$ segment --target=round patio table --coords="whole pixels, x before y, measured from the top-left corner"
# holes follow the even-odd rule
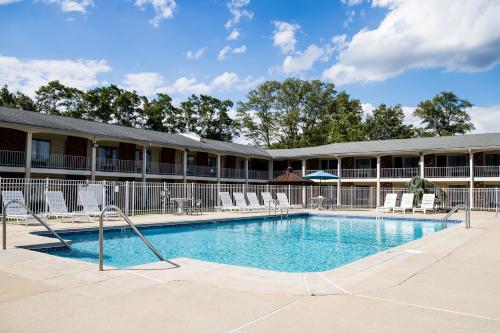
[[[184,203],[189,201],[192,199],[188,198],[171,198],[171,200],[175,201],[177,204],[177,208],[176,215],[182,215],[185,213],[184,208]]]

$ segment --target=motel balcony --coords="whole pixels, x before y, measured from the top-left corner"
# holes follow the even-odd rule
[[[457,167],[425,167],[424,174],[424,178],[468,178],[470,175],[470,166],[459,166]]]
[[[24,167],[26,163],[25,158],[25,153],[22,151],[18,151],[0,150],[0,166],[9,167]]]
[[[31,167],[34,168],[52,169],[73,170],[90,170],[90,163],[89,159],[85,156],[75,156],[59,154],[33,154],[31,160]]]
[[[367,179],[376,178],[377,176],[377,169],[373,168],[369,168],[365,169],[342,169],[341,172],[341,178],[346,179]]]
[[[417,166],[412,168],[382,168],[381,171],[381,178],[394,179],[399,179],[412,178],[420,175],[420,170]]]

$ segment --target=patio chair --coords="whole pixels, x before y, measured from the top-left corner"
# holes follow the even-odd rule
[[[62,219],[66,218],[70,218],[72,222],[82,217],[86,217],[86,220],[90,222],[90,220],[87,215],[83,211],[77,212],[69,212],[66,203],[65,199],[61,191],[46,191],[45,194],[48,207],[47,217],[54,217],[57,219],[62,218]]]
[[[405,193],[402,195],[401,202],[401,203],[399,207],[394,207],[393,209],[393,213],[399,212],[403,212],[401,213],[405,214],[407,210],[412,210],[413,208],[414,194],[412,193]]]
[[[202,215],[202,200],[200,199],[195,199],[193,198],[190,202],[190,206],[188,207],[189,211],[189,213],[194,215],[195,213],[195,211],[198,215]]]
[[[279,192],[276,194],[279,205],[277,206],[289,209],[300,209],[304,207],[301,205],[294,205],[290,204],[290,203],[286,194],[286,193],[283,192]]]
[[[263,204],[264,202],[265,209],[276,208],[277,208],[278,204],[277,204],[276,200],[273,199],[271,193],[269,192],[263,192],[261,193],[263,200]]]
[[[255,192],[247,192],[247,198],[249,202],[249,206],[253,209],[258,210],[265,210],[269,208],[265,206],[267,205],[261,205],[257,196]]]
[[[219,210],[222,211],[238,211],[241,209],[240,208],[234,205],[231,199],[229,192],[220,192],[219,194],[222,204],[222,206],[215,207]]]
[[[79,194],[80,201],[83,207],[83,211],[90,221],[90,217],[100,217],[102,212],[97,202],[94,192],[90,191],[79,191],[78,196]],[[105,218],[112,217],[119,217],[118,213],[114,211],[109,211],[105,213]]]
[[[413,213],[418,212],[423,212],[425,215],[427,211],[434,211],[435,198],[435,194],[423,194],[422,203],[421,201],[420,207],[417,207],[413,208]]]
[[[6,217],[7,221],[10,220],[14,222],[24,222],[25,226],[27,226],[30,220],[35,220],[31,213],[30,215],[24,206],[17,203],[12,203],[7,207],[6,212]],[[20,202],[25,205],[24,195],[22,191],[2,191],[1,193],[2,195],[3,205],[5,205],[12,200],[16,200]],[[46,216],[43,214],[37,214],[37,216],[45,220],[46,220]]]
[[[244,193],[240,192],[233,192],[233,196],[235,200],[236,206],[238,206],[239,207],[241,211],[249,211],[253,210],[253,208],[247,204],[246,200],[245,199]]]
[[[396,206],[397,197],[397,193],[390,193],[388,194],[387,194],[384,201],[384,204],[385,205],[376,207],[376,212],[385,212],[387,213],[392,211]]]

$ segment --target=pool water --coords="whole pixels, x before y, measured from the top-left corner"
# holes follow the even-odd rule
[[[139,229],[165,258],[171,259],[183,257],[219,263],[237,265],[284,272],[313,272],[329,270],[441,230],[443,226],[437,221],[388,218],[379,219],[364,217],[305,215],[287,218],[255,218],[172,226],[143,227]],[[130,229],[105,231],[104,252],[104,264],[121,268],[158,261],[156,257]],[[73,240],[72,251],[61,249],[51,249],[50,254],[98,263],[98,232],[62,233],[65,239]]]

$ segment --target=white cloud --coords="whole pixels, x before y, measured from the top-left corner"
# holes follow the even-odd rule
[[[238,40],[240,36],[240,32],[236,29],[233,29],[226,39],[229,40]]]
[[[356,15],[356,11],[355,10],[351,10],[346,12],[346,18],[343,24],[344,29],[345,28],[348,28],[351,23],[353,22]]]
[[[233,53],[236,54],[240,54],[245,53],[247,49],[246,46],[247,45],[243,45],[239,47],[233,49]]]
[[[294,56],[290,55],[286,57],[282,65],[282,69],[285,74],[299,73],[305,71],[310,70],[314,66],[315,62],[321,58],[324,54],[324,50],[316,45],[312,44],[303,52],[297,52]]]
[[[123,84],[123,88],[130,90],[135,90],[139,94],[147,96],[151,96],[157,94],[155,93],[161,92],[164,81],[163,77],[160,74],[152,72],[143,72],[141,73],[130,73],[126,75]]]
[[[472,122],[475,126],[474,133],[498,133],[500,126],[500,105],[495,105],[491,106],[476,106],[472,107],[470,113]]]
[[[75,60],[42,60],[38,59],[28,60],[23,60],[13,57],[0,56],[0,85],[7,84],[11,90],[19,90],[31,95],[41,86],[53,80],[60,80],[63,84],[81,89],[88,89],[100,84],[97,76],[102,73],[112,70],[105,60],[89,60],[85,59]]]
[[[342,3],[347,5],[352,6],[361,4],[364,0],[341,0]]]
[[[87,12],[87,8],[93,6],[94,6],[94,4],[93,0],[41,0],[44,2],[50,4],[55,4],[59,6],[63,12],[78,12],[84,14]]]
[[[284,54],[294,51],[296,46],[297,41],[295,35],[296,31],[300,30],[300,25],[279,21],[274,21],[273,23],[275,27],[273,34],[273,38],[274,46],[278,47]]]
[[[231,14],[231,18],[226,22],[225,27],[226,29],[230,29],[237,25],[241,20],[241,18],[245,17],[252,20],[253,13],[245,8],[250,4],[250,0],[230,0],[227,5],[228,8]]]
[[[22,0],[0,0],[0,5],[5,5],[17,2],[19,2]]]
[[[204,47],[194,51],[188,51],[186,55],[188,60],[196,60],[200,59],[206,50],[208,48]]]
[[[222,60],[226,59],[227,55],[232,49],[230,46],[226,46],[220,50],[217,56],[218,61],[219,60]]]
[[[382,6],[388,8],[388,13],[378,27],[372,30],[364,29],[355,34],[345,49],[338,54],[338,62],[323,72],[323,77],[337,84],[345,84],[357,82],[382,81],[400,74],[407,70],[417,68],[442,68],[448,71],[458,71],[471,72],[488,70],[500,61],[500,2],[492,0],[451,0],[431,1],[409,0],[374,0],[371,6]]]
[[[242,46],[234,48],[230,47],[231,46],[226,46],[219,51],[217,58],[219,60],[224,60],[229,57],[227,56],[230,54],[240,54],[245,53],[247,49],[245,45],[242,45]]]
[[[149,22],[155,27],[159,27],[161,20],[173,18],[175,10],[177,6],[175,0],[136,0],[135,5],[144,10],[147,5],[152,5],[155,15]]]

